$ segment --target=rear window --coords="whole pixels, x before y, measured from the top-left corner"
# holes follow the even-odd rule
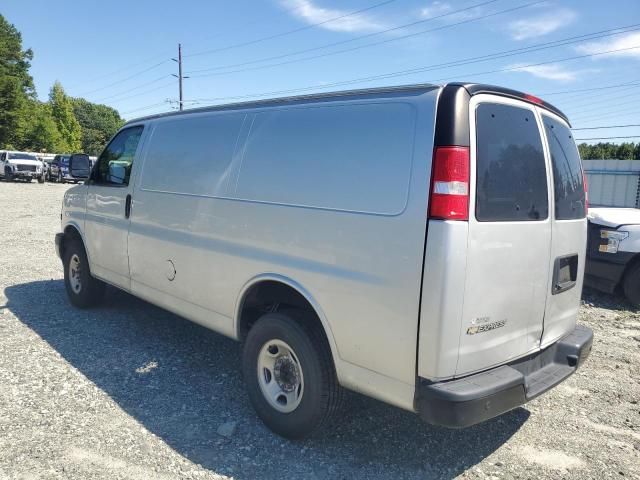
[[[580,157],[570,130],[562,123],[543,114],[543,123],[545,127],[551,155],[554,182],[555,214],[556,219],[562,220],[584,218],[586,214],[585,207],[585,195]]]
[[[476,110],[476,131],[477,145],[476,156],[477,174],[476,197],[476,217],[478,221],[534,221],[543,220],[548,217],[548,197],[545,161],[540,134],[533,111],[503,104],[481,103]]]

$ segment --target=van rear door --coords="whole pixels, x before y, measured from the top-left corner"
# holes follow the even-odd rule
[[[586,207],[586,198],[582,165],[576,145],[568,125],[557,116],[543,109],[538,109],[540,112],[553,179],[553,216],[549,284],[541,347],[546,347],[571,331],[575,326],[581,296],[587,238]]]
[[[470,162],[471,168],[466,273],[456,376],[488,368],[539,350],[551,267],[552,226],[550,180],[543,143],[542,126],[535,106],[519,100],[494,95],[480,94],[472,97],[470,103]]]

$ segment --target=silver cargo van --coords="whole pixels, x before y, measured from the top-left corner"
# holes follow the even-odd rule
[[[592,331],[576,325],[584,272],[587,226],[583,171],[567,118],[557,109],[533,96],[493,86],[455,83],[443,86],[421,85],[333,93],[220,106],[144,118],[128,122],[109,143],[91,171],[85,157],[71,157],[70,175],[89,180],[68,190],[63,201],[62,230],[55,238],[71,303],[83,309],[98,303],[108,283],[243,343],[243,371],[249,397],[262,421],[279,434],[293,439],[306,436],[327,420],[340,402],[342,388],[351,389],[414,412],[433,424],[462,428],[502,414],[545,392],[572,374],[591,352]]]

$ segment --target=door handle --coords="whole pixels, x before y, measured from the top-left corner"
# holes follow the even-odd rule
[[[130,217],[132,200],[131,194],[127,194],[125,202],[125,218],[129,219],[128,218]]]

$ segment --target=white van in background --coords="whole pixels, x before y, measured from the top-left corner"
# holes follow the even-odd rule
[[[573,373],[589,354],[593,332],[576,324],[585,262],[586,234],[586,200],[581,163],[565,116],[554,107],[534,97],[503,88],[474,84],[449,84],[445,86],[422,85],[332,93],[212,107],[139,119],[126,124],[103,151],[85,184],[69,189],[63,199],[62,232],[55,237],[70,301],[81,309],[98,303],[107,283],[244,343],[243,370],[249,397],[259,416],[275,432],[293,439],[312,433],[338,407],[342,386],[414,412],[430,423],[461,428],[501,414],[543,393]],[[87,177],[88,159],[71,157],[69,170],[77,178]]]

